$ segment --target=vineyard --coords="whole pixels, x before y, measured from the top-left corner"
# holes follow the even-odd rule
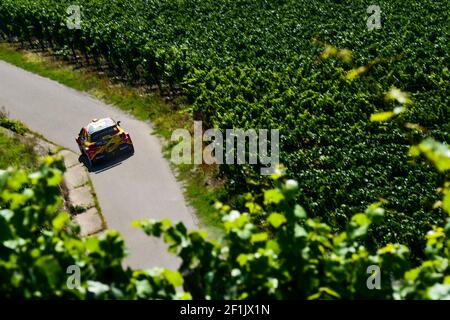
[[[250,0],[78,0],[81,10],[80,28],[70,29],[66,26],[67,9],[74,1],[38,0],[0,0],[0,31],[5,39],[40,49],[48,49],[67,57],[82,56],[85,63],[108,69],[127,80],[158,87],[161,93],[183,92],[193,105],[192,117],[216,128],[260,128],[281,130],[281,160],[287,169],[287,175],[299,181],[299,195],[297,199],[312,215],[319,216],[335,230],[342,230],[352,216],[382,197],[386,211],[385,223],[371,227],[366,244],[373,249],[390,242],[408,243],[414,255],[420,256],[425,234],[434,224],[442,224],[446,215],[441,209],[432,206],[441,196],[436,190],[443,180],[428,163],[418,160],[413,162],[408,155],[409,146],[429,136],[450,144],[450,82],[449,7],[447,1],[380,0],[382,28],[369,31],[366,25],[368,1],[332,0],[317,1],[295,0],[260,1]],[[227,178],[227,195],[239,209],[244,209],[245,197],[236,196],[250,191],[257,196],[271,182],[260,178],[258,168],[251,166],[232,166],[222,165],[219,175]],[[385,101],[385,94],[393,87],[409,92],[412,102],[402,114],[391,122],[382,124],[368,121],[373,112],[392,110],[397,104]],[[327,44],[348,49],[345,59],[321,59]],[[349,77],[349,72],[365,65],[367,72],[358,77]],[[416,130],[405,124],[421,124],[424,130]]]

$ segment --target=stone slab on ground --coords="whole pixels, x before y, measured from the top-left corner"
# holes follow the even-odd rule
[[[69,190],[71,190],[84,185],[88,182],[89,178],[84,166],[80,165],[76,166],[75,166],[68,168],[64,175],[64,178],[67,186]]]
[[[25,136],[30,139],[33,139],[35,143],[34,148],[35,152],[42,156],[45,156],[50,154],[54,154],[59,148],[59,147],[38,137],[33,134],[28,133]]]
[[[80,236],[86,236],[91,235],[103,230],[103,223],[101,219],[99,214],[95,208],[92,208],[81,214],[76,215],[74,219],[80,226]]]
[[[67,150],[62,150],[57,154],[64,157],[64,163],[66,167],[66,168],[70,168],[76,165],[80,164],[79,160],[79,155],[71,151]]]
[[[69,199],[70,203],[74,206],[80,206],[85,208],[89,208],[94,206],[94,199],[91,193],[89,186],[85,186],[76,189],[70,190],[69,195]]]

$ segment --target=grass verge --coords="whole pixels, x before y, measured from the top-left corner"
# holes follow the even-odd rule
[[[76,68],[70,64],[54,57],[48,53],[33,52],[19,50],[15,45],[7,43],[0,43],[0,59],[24,69],[55,81],[77,90],[86,92],[105,102],[116,106],[143,121],[151,121],[155,133],[162,139],[164,156],[169,158],[172,145],[169,143],[172,131],[178,128],[192,128],[191,107],[185,102],[183,98],[179,98],[170,103],[165,102],[158,93],[145,91],[144,89],[118,82],[114,82],[108,77],[100,75],[88,68]],[[218,237],[223,233],[219,217],[212,205],[221,186],[208,186],[207,182],[211,177],[211,173],[203,168],[192,165],[184,165],[176,166],[170,163],[177,177],[184,187],[186,199],[196,212],[202,227],[207,229],[213,237]]]
[[[11,137],[5,134],[2,128],[0,128],[0,169],[5,169],[11,166],[18,168],[22,168],[27,170],[32,171],[38,167],[38,161],[39,157],[34,151],[33,146],[33,142],[26,140],[21,141],[21,140],[15,137]]]

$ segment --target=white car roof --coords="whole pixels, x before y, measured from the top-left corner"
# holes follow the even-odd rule
[[[103,119],[94,120],[87,125],[86,128],[89,134],[96,133],[94,132],[100,131],[109,127],[116,125],[116,123],[113,119],[109,118],[101,118]]]

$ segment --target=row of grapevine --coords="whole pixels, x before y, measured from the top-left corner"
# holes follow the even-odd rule
[[[89,60],[99,64],[106,63],[117,72],[131,78],[142,77],[147,84],[179,86],[192,101],[194,113],[209,125],[220,128],[277,128],[281,130],[281,161],[287,166],[288,174],[300,181],[300,191],[298,199],[308,211],[320,215],[336,230],[342,229],[352,215],[379,198],[387,199],[385,224],[371,228],[368,244],[375,248],[390,241],[408,243],[418,255],[423,244],[422,236],[433,224],[443,222],[444,212],[432,204],[440,197],[436,190],[442,180],[431,167],[420,162],[412,163],[406,152],[409,144],[431,134],[443,142],[450,142],[449,62],[450,58],[448,15],[450,10],[447,1],[379,0],[382,28],[369,31],[366,26],[368,1],[254,0],[73,0],[0,0],[0,32],[9,38],[75,54],[79,51]],[[369,122],[370,113],[394,107],[383,100],[392,85],[411,93],[414,104],[394,122],[384,125]],[[246,181],[261,179],[258,168],[247,166],[224,166],[220,169],[227,177],[227,196],[249,191],[258,192],[260,188]],[[314,44],[312,39],[353,50],[352,63],[318,58],[323,48]],[[74,3],[81,6],[81,28],[72,30],[66,27],[67,8]],[[384,58],[383,62],[372,65],[368,73],[351,81],[344,76],[355,67],[367,64],[377,58]],[[398,125],[405,122],[419,123],[427,129],[423,132],[411,130]],[[238,207],[245,201],[237,196],[235,202]]]

